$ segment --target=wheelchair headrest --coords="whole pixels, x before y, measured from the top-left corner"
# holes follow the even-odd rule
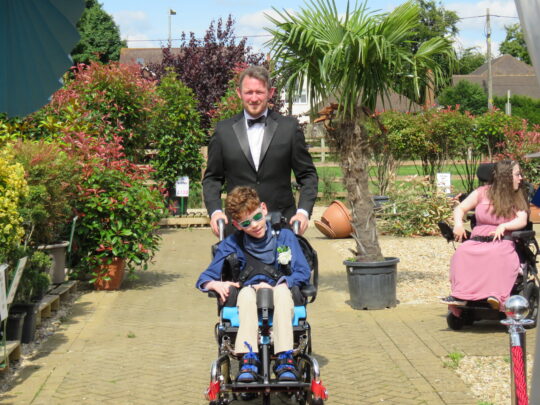
[[[482,163],[478,166],[477,171],[477,176],[480,181],[484,183],[491,183],[493,179],[493,175],[494,173],[495,163]]]

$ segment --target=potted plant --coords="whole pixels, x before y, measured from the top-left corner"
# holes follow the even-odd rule
[[[34,247],[38,247],[48,252],[53,259],[50,271],[53,284],[65,281],[65,261],[68,236],[73,212],[76,190],[80,175],[76,163],[55,143],[47,143],[43,141],[35,141],[25,140],[16,142],[12,146],[13,158],[24,167],[25,175],[29,188],[29,192],[21,210],[26,233],[26,245]]]
[[[99,289],[115,289],[119,287],[123,277],[124,263],[130,273],[140,267],[146,269],[149,261],[157,250],[160,238],[157,233],[158,223],[163,216],[165,208],[159,192],[146,186],[143,181],[132,177],[120,170],[105,167],[94,171],[83,181],[84,192],[79,196],[77,207],[79,222],[75,229],[76,251],[80,259],[78,268],[89,276],[91,282]]]
[[[337,101],[326,113],[329,142],[339,156],[348,200],[352,213],[353,237],[356,242],[355,257],[345,263],[348,274],[356,273],[356,266],[373,268],[375,273],[381,267],[396,267],[398,259],[384,257],[379,246],[373,202],[369,188],[369,164],[371,149],[366,123],[372,116],[378,99],[386,100],[390,91],[394,91],[415,101],[422,102],[425,96],[424,89],[435,89],[448,75],[440,63],[441,58],[451,63],[455,60],[451,41],[439,35],[423,43],[412,44],[416,30],[420,25],[419,8],[413,2],[408,2],[385,14],[370,14],[363,5],[357,8],[348,6],[345,15],[338,14],[334,0],[315,0],[313,9],[302,9],[293,16],[285,11],[276,17],[268,17],[276,27],[269,30],[273,37],[270,41],[272,55],[277,67],[276,76],[281,79],[289,97],[293,100],[307,83],[311,100]]]
[[[34,340],[40,300],[42,299],[50,285],[49,271],[52,260],[49,255],[39,250],[31,252],[28,248],[20,248],[14,255],[15,260],[10,260],[12,264],[8,276],[10,285],[15,274],[17,259],[25,256],[29,257],[23,270],[23,272],[16,290],[13,302],[9,310],[10,315],[19,314],[24,314],[23,318],[22,335],[20,339],[22,343],[29,343]]]

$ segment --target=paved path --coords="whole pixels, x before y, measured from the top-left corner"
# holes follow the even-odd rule
[[[16,386],[0,398],[1,404],[205,404],[203,393],[208,383],[210,364],[217,354],[217,347],[213,337],[213,326],[216,321],[215,302],[193,288],[197,276],[210,259],[210,245],[215,241],[207,228],[190,230],[166,230],[163,234],[163,244],[155,265],[137,281],[125,283],[119,292],[92,292],[81,296],[74,306],[72,315],[22,370]],[[331,241],[320,237],[312,227],[307,233],[319,254],[321,271],[319,297],[309,308],[309,316],[313,331],[313,349],[321,364],[322,378],[330,393],[329,405],[383,404],[477,404],[455,372],[443,366],[442,357],[453,351],[461,351],[469,355],[507,355],[508,336],[503,328],[496,325],[479,325],[461,332],[447,330],[444,307],[428,305],[400,305],[396,308],[377,311],[355,311],[349,306],[345,272],[339,256],[331,246]],[[531,338],[529,348],[535,347]]]

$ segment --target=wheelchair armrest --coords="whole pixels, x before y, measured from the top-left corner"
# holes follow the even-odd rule
[[[511,235],[512,238],[518,240],[527,241],[534,238],[535,236],[535,231],[531,230],[523,230],[519,231],[513,231]]]
[[[445,221],[441,221],[437,223],[439,224],[438,225],[442,235],[447,241],[448,243],[454,241],[454,235],[453,230],[448,223],[444,222]],[[469,239],[471,235],[470,231],[466,230],[466,239]]]
[[[317,292],[317,288],[313,285],[312,284],[308,284],[301,287],[301,294],[306,298],[315,296]]]

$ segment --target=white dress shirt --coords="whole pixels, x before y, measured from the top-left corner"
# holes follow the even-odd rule
[[[255,169],[258,171],[261,153],[263,137],[264,136],[265,124],[261,123],[253,124],[250,128],[247,124],[247,119],[255,119],[260,117],[253,117],[244,110],[245,120],[245,124],[247,129],[247,133],[251,154],[253,160],[255,165]],[[268,112],[268,109],[262,115],[266,116]]]

